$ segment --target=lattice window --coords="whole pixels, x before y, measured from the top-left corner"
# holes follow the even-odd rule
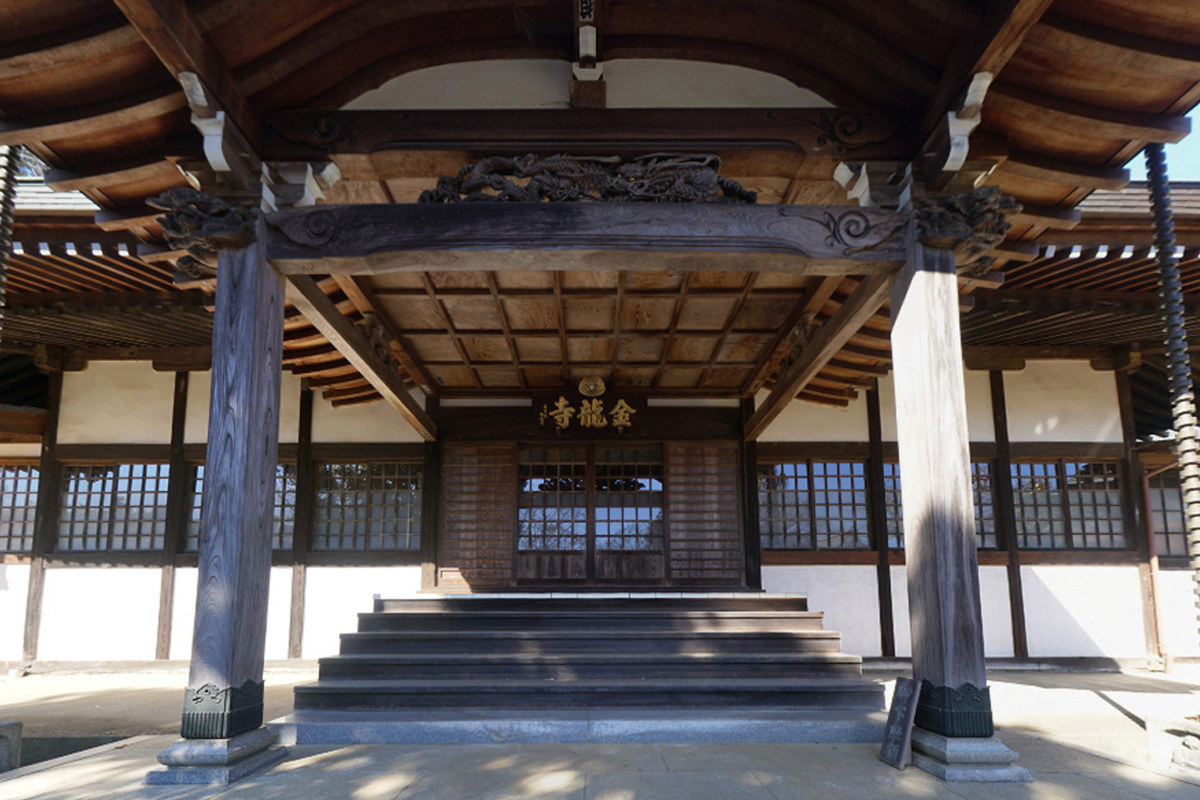
[[[33,463],[0,465],[0,552],[15,553],[26,553],[32,550],[36,513],[39,478],[39,466]]]
[[[317,491],[313,549],[318,551],[375,550],[419,550],[420,544],[422,493],[421,464],[405,462],[372,462],[368,463],[326,463],[317,466]]]
[[[596,501],[595,518],[597,550],[663,551],[663,462],[661,446],[637,448],[601,448],[596,451]]]
[[[1015,518],[1019,547],[1032,549],[1109,549],[1126,547],[1119,467],[1116,462],[1079,462],[1058,460],[1041,462],[1013,462],[1012,467]]]
[[[1063,467],[1072,535],[1072,544],[1078,548],[1101,549],[1126,548],[1119,468],[1116,462],[1064,462]]]
[[[974,461],[971,465],[975,531],[977,549],[995,549],[999,547],[995,517],[990,461]],[[899,464],[887,461],[883,466],[883,478],[886,534],[889,549],[903,549],[904,541],[902,488]]]
[[[1155,537],[1156,551],[1159,556],[1187,556],[1186,528],[1180,479],[1178,469],[1170,469],[1149,478],[1150,525]]]
[[[971,465],[976,541],[978,549],[997,549],[999,545],[994,499],[991,463],[987,461],[973,461]]]
[[[518,551],[565,551],[582,552],[586,550],[588,506],[586,478],[586,453],[580,448],[520,449],[518,456]]]
[[[884,503],[885,507],[887,540],[889,549],[900,549],[904,547],[903,509],[902,502],[902,490],[899,467],[898,463],[884,463],[883,467]]]
[[[162,549],[166,530],[169,465],[160,463],[120,463],[101,465],[71,465],[64,467],[63,489],[57,548],[58,552],[156,550]]]
[[[294,463],[282,463],[277,465],[276,472],[272,530],[273,550],[292,550],[295,521],[297,468]],[[191,467],[191,480],[192,492],[185,534],[184,552],[198,552],[202,513],[204,478],[205,468],[203,464],[196,464]]]
[[[869,549],[868,526],[868,508],[866,494],[865,463],[859,462],[812,462],[811,467],[811,478],[817,547],[837,549]]]
[[[1015,463],[1011,463],[1014,505],[1014,519],[1019,549],[1064,548],[1069,546],[1068,528],[1062,494],[1060,468],[1058,462],[1032,463]]]
[[[860,461],[830,461],[804,460],[759,466],[759,515],[761,544],[764,549],[869,549],[865,463]]]
[[[765,549],[813,549],[809,484],[809,468],[807,462],[793,462],[758,466],[758,494],[761,547]]]

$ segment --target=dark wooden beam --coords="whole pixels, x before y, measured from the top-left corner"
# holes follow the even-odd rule
[[[1093,189],[1114,190],[1122,189],[1129,183],[1130,173],[1128,169],[1090,164],[1045,156],[1025,151],[1012,151],[1008,158],[1000,168],[1003,172],[1040,181],[1065,184]]]
[[[781,375],[767,399],[746,424],[746,439],[757,439],[767,427],[807,385],[887,299],[892,281],[892,276],[869,276],[863,280],[837,311],[817,332],[795,360]]]
[[[443,205],[387,205],[327,206],[281,211],[267,216],[269,260],[281,274],[374,274],[410,270],[478,269],[482,258],[492,270],[530,269],[704,270],[745,270],[837,275],[893,273],[903,262],[908,216],[875,208],[831,206],[773,206],[704,204],[570,203],[460,203]]]
[[[998,538],[1006,552],[1006,566],[1014,655],[1018,658],[1029,658],[1028,641],[1018,538],[1016,530],[1014,499],[1011,477],[1011,449],[1008,429],[1006,395],[1004,387],[1003,372],[995,370],[989,373],[993,422],[993,436],[996,446],[996,455],[993,463],[992,487]]]
[[[237,87],[230,67],[193,20],[186,0],[114,0],[117,5],[173,77],[180,79],[181,73],[191,73],[198,77],[207,99],[208,117],[223,110],[254,152],[258,151],[262,135],[261,119]],[[203,112],[204,108],[196,108],[197,99],[190,90],[188,98],[194,111]]]
[[[918,130],[922,140],[929,135],[967,87],[973,75],[985,71],[997,76],[1016,51],[1025,37],[1051,5],[1054,0],[1000,0],[983,6],[986,10],[976,29],[961,40],[951,54],[942,73],[942,78],[928,105]]]
[[[912,155],[914,137],[906,113],[889,109],[843,107],[839,108],[621,109],[591,109],[439,111],[290,111],[271,114],[265,119],[264,160],[327,160],[334,154],[368,154],[391,150],[446,150],[493,154],[523,155],[531,151],[640,155],[661,150],[719,152],[733,150],[774,150],[866,160],[908,160]]]
[[[409,393],[399,375],[377,355],[365,336],[342,314],[311,277],[293,274],[287,278],[287,297],[348,361],[355,366],[362,375],[414,428],[427,441],[437,440],[437,426]]]

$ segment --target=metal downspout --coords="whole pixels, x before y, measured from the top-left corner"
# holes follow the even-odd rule
[[[1200,636],[1200,461],[1195,398],[1185,325],[1185,313],[1170,198],[1165,151],[1162,143],[1151,143],[1145,150],[1160,281],[1160,293],[1166,338],[1168,383],[1172,405],[1173,426],[1176,437],[1177,459],[1179,465],[1188,548],[1195,598],[1197,631]]]

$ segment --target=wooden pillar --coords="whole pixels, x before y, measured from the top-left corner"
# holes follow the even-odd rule
[[[296,506],[294,512],[292,577],[291,590],[291,610],[289,622],[288,659],[298,659],[302,657],[308,557],[311,547],[313,531],[315,495],[315,465],[313,461],[312,444],[313,393],[306,378],[301,387],[297,456],[296,483]]]
[[[49,377],[48,412],[41,444],[38,491],[36,503],[34,536],[31,555],[31,568],[27,594],[22,659],[30,663],[37,659],[45,579],[45,554],[53,552],[57,531],[61,501],[62,468],[57,459],[57,435],[63,383],[63,372],[52,372]]]
[[[187,739],[228,739],[262,725],[263,671],[278,430],[283,319],[283,286],[264,256],[262,220],[257,221],[258,239],[239,250],[220,250],[213,338],[213,368],[199,562],[199,584],[191,664],[180,735]]]
[[[1016,530],[1014,497],[1012,485],[1011,454],[1007,417],[1007,405],[1002,371],[994,370],[989,373],[991,403],[993,415],[993,433],[996,450],[992,479],[994,510],[1000,540],[1006,552],[1006,563],[1014,653],[1016,658],[1028,658],[1029,654],[1019,543]]]
[[[951,737],[991,737],[994,730],[986,679],[959,319],[959,297],[955,256],[951,250],[932,249],[914,240],[907,261],[891,292],[892,342],[900,470],[903,477],[903,507],[914,676],[922,685],[916,724],[933,733]]]
[[[175,588],[175,562],[177,554],[183,549],[187,523],[188,501],[192,486],[190,471],[185,458],[184,443],[189,372],[176,372],[175,377],[171,435],[166,527],[164,539],[162,575],[160,585],[159,615],[156,642],[156,659],[165,660],[169,658],[172,629],[173,607]]]
[[[881,416],[878,385],[876,380],[866,394],[868,421],[869,451],[867,475],[869,518],[872,546],[876,554],[877,585],[880,627],[881,656],[894,659],[896,653],[888,535],[886,518],[884,462]]]
[[[745,586],[752,590],[762,590],[761,543],[758,498],[758,473],[757,440],[745,438],[745,424],[752,416],[755,409],[755,402],[753,398],[744,398],[742,402],[743,435],[741,445],[743,484],[745,548]]]

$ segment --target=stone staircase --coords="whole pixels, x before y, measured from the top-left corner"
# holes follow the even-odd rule
[[[573,711],[599,709],[676,710],[718,709],[878,711],[884,706],[882,685],[862,678],[860,657],[840,653],[840,635],[823,629],[822,613],[809,611],[805,598],[749,595],[742,597],[505,598],[501,596],[376,601],[373,613],[360,614],[359,631],[342,635],[341,654],[320,660],[319,681],[295,687],[295,719],[316,719],[326,712],[349,712],[362,724],[373,719],[369,712],[543,710]]]

